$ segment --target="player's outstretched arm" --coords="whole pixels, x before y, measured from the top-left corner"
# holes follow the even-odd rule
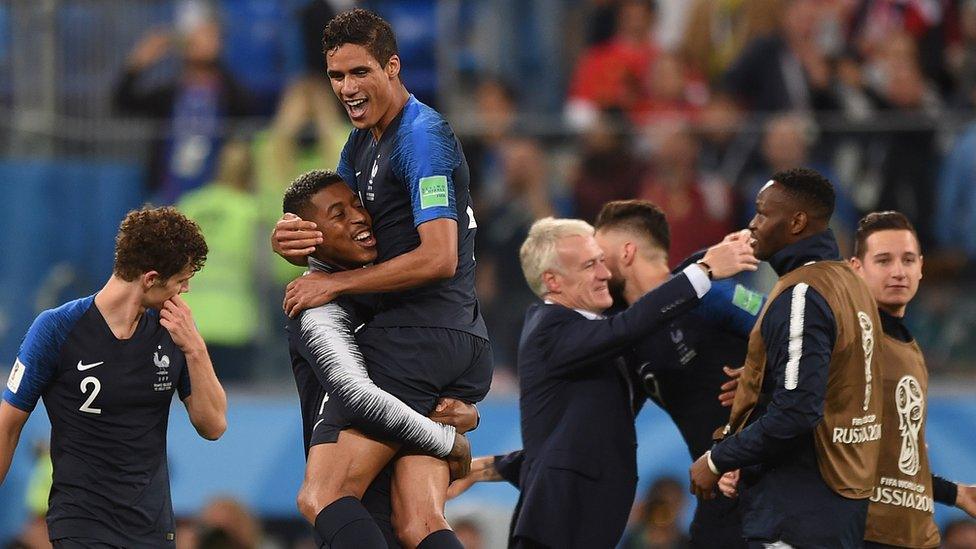
[[[209,440],[217,440],[225,431],[227,426],[226,415],[227,402],[225,393],[216,376],[203,339],[196,328],[190,309],[182,298],[177,295],[166,302],[160,312],[160,322],[169,332],[174,342],[185,355],[192,394],[182,398],[191,422],[201,436]]]
[[[8,471],[24,425],[29,417],[29,413],[19,409],[5,401],[0,400],[0,484],[2,484]]]
[[[326,304],[343,294],[381,293],[409,289],[452,277],[457,267],[457,222],[449,218],[440,218],[423,223],[417,227],[421,242],[417,248],[387,261],[362,268],[332,273],[312,272],[295,280],[287,286],[284,304],[285,312],[293,318],[303,310]]]

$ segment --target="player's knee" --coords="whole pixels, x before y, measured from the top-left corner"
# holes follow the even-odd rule
[[[426,512],[418,510],[405,513],[401,511],[394,510],[391,517],[391,523],[399,542],[405,547],[416,547],[430,534],[437,531],[450,528],[443,514],[432,511]]]
[[[362,493],[358,494],[345,490],[340,487],[333,487],[305,482],[302,486],[296,499],[296,503],[299,511],[306,520],[313,524],[319,513],[326,507],[339,499],[349,496],[355,497],[361,500]]]

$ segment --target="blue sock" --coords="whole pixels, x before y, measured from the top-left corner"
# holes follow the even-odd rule
[[[360,501],[356,498],[348,496],[335,501],[320,511],[315,520],[315,529],[323,542],[323,547],[335,549],[387,549],[387,544],[381,531]]]

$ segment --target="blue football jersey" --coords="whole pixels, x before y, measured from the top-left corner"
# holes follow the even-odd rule
[[[51,539],[70,537],[90,538],[121,547],[174,547],[175,533],[166,455],[166,437],[170,405],[175,391],[184,399],[191,393],[185,358],[166,329],[160,325],[157,311],[147,310],[130,339],[117,340],[90,296],[41,313],[31,326],[21,346],[2,398],[9,404],[30,413],[42,397],[51,423],[51,456],[54,470],[47,519]]]
[[[446,120],[438,113],[411,95],[400,114],[387,127],[378,142],[368,130],[353,129],[343,150],[337,171],[358,195],[373,218],[373,231],[377,241],[378,263],[416,249],[421,244],[417,227],[426,222],[443,218],[456,219],[458,227],[458,262],[455,275],[450,279],[408,290],[382,294],[372,325],[382,327],[400,326],[449,328],[464,331],[486,339],[487,332],[474,291],[475,258],[474,253],[476,223],[471,205],[468,167],[460,144]]]

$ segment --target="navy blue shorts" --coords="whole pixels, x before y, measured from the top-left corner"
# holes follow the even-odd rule
[[[304,443],[306,456],[311,445],[336,442],[341,431],[351,426],[351,414],[347,413],[345,405],[341,400],[335,397],[335,393],[325,377],[317,375],[311,364],[314,364],[312,357],[306,355],[306,351],[302,349],[299,357],[292,356],[293,372],[299,397],[303,426]]]
[[[450,397],[472,404],[483,400],[490,387],[493,368],[491,346],[488,340],[458,330],[428,327],[372,327],[368,325],[355,334],[366,363],[369,375],[377,386],[395,396],[421,414],[430,415],[440,397]]]

